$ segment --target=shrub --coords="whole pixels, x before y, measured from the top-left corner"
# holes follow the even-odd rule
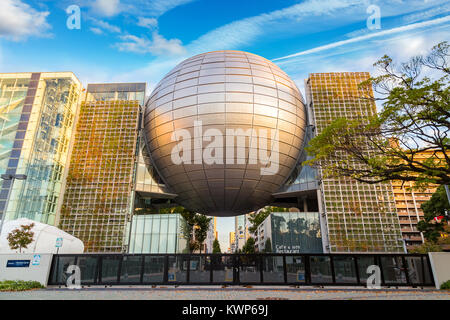
[[[442,284],[441,283],[440,289],[445,290],[450,290],[450,280],[449,280],[445,282]]]
[[[425,254],[429,252],[441,252],[442,250],[441,246],[438,244],[432,242],[426,241],[425,243],[419,246],[417,246],[408,250],[410,254],[411,253],[414,253]]]
[[[39,282],[35,281],[24,281],[20,280],[16,281],[6,280],[8,281],[0,281],[0,291],[22,291],[34,289],[45,288]]]

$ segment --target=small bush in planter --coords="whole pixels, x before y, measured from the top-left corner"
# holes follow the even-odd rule
[[[0,281],[0,291],[23,291],[27,290],[43,288],[43,287],[40,282],[34,281],[24,281],[20,280],[16,281],[6,280],[8,281]]]
[[[450,290],[450,280],[447,281],[441,284],[440,289],[445,290]]]

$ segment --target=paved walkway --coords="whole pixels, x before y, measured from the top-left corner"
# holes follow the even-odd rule
[[[170,287],[159,286],[155,288],[149,287],[93,287],[76,290],[55,287],[46,289],[21,292],[0,292],[0,300],[74,300],[194,300],[313,300],[450,300],[450,291],[435,290],[430,288],[422,289],[391,289],[371,290],[360,288],[303,288],[281,287],[255,287],[251,288],[239,287],[231,287],[223,288],[215,286],[205,287]]]

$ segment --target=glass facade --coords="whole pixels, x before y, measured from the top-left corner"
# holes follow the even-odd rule
[[[84,242],[86,252],[122,252],[125,247],[124,241],[126,224],[130,220],[133,201],[133,194],[134,174],[137,150],[140,106],[137,101],[115,100],[111,101],[83,102],[81,108],[67,182],[65,197],[61,212],[61,228]]]
[[[129,253],[143,253],[147,254],[166,253],[182,253],[187,244],[181,232],[181,225],[184,219],[178,214],[152,214],[150,215],[133,215],[130,231],[130,224],[128,224],[127,229],[129,248]]]
[[[392,186],[390,182],[373,184],[366,184],[344,177],[323,178],[321,186],[323,208],[326,214],[329,242],[329,251],[334,252],[402,252],[403,248],[399,220],[397,215]],[[367,96],[367,92],[357,86],[362,82],[369,79],[369,73],[320,73],[311,75],[307,82],[308,99],[314,114],[315,125],[317,134],[321,133],[331,121],[344,116],[349,120],[372,115],[377,111],[373,100],[361,98]],[[373,91],[368,94],[373,97]]]
[[[24,217],[33,220],[52,225],[57,224],[59,209],[61,205],[64,191],[65,177],[67,173],[71,142],[73,138],[74,128],[74,123],[78,108],[81,90],[81,84],[71,72],[57,72],[50,73],[0,74],[0,173],[17,174],[26,174],[27,180],[15,180],[8,204],[6,204],[7,195],[11,185],[11,181],[3,181],[0,196],[0,212],[5,212],[7,221]]]
[[[303,148],[300,156],[296,166],[290,176],[286,182],[281,188],[279,192],[284,192],[289,193],[298,191],[313,190],[318,189],[318,176],[317,169],[307,165],[301,164],[306,161],[311,159],[312,157],[308,155],[305,149]],[[307,146],[309,141],[313,138],[313,131],[311,126],[307,126],[305,133],[305,146]]]
[[[141,131],[140,139],[140,143],[139,154],[137,160],[136,172],[135,187],[136,191],[143,193],[150,193],[165,194],[169,193],[164,183],[159,176],[152,164],[150,156],[148,155],[147,148],[145,143],[145,139]]]
[[[109,83],[107,84],[89,84],[86,97],[86,101],[92,102],[93,101],[115,101],[120,100],[133,101],[137,101],[142,107],[144,104],[146,84],[144,83]]]
[[[235,251],[237,251],[243,247],[249,235],[248,236],[247,227],[247,216],[245,215],[235,216]]]
[[[367,254],[362,255],[354,254],[332,254],[326,255],[296,254],[211,255],[165,254],[117,254],[79,255],[57,255],[53,257],[49,278],[49,285],[66,285],[68,274],[64,272],[69,265],[78,265],[81,270],[81,285],[131,285],[135,284],[148,285],[256,285],[334,285],[357,286],[363,287],[367,285],[367,267],[371,265],[379,265],[382,273],[381,280],[381,286],[434,286],[433,276],[429,267],[430,261],[428,255],[399,255]]]
[[[75,140],[67,182],[67,187],[61,212],[61,228],[79,238],[84,242],[86,252],[121,252],[127,250],[126,235],[126,226],[131,220],[135,193],[136,173],[136,164],[141,154],[139,135],[142,118],[142,107],[145,97],[145,83],[113,83],[109,84],[89,84],[85,100],[81,105],[80,115],[78,120]]]
[[[4,174],[7,170],[10,157],[13,152],[13,147],[16,135],[19,128],[19,124],[20,122],[21,131],[26,131],[27,122],[24,118],[21,122],[22,111],[27,94],[31,75],[24,75],[20,78],[17,77],[20,75],[10,75],[2,74],[0,77],[0,157],[0,174]],[[35,97],[30,93],[30,98],[28,102]],[[30,108],[31,103],[28,103],[27,107]],[[20,133],[24,135],[26,133]]]
[[[323,252],[320,228],[319,213],[313,212],[274,212],[266,219],[270,219],[270,231],[258,232],[261,236],[266,238],[261,240],[263,249],[265,241],[269,238],[271,239],[272,248],[272,252],[277,253],[321,253]]]

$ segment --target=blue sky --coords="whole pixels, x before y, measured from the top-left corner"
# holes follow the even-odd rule
[[[303,92],[303,81],[311,72],[354,71],[373,71],[372,64],[384,54],[388,54],[398,61],[404,61],[412,56],[424,53],[440,41],[450,40],[450,1],[436,0],[373,0],[369,1],[351,0],[132,0],[0,0],[0,72],[57,71],[73,71],[85,85],[92,82],[148,82],[149,92],[164,75],[185,58],[207,51],[230,49],[248,51],[274,61],[295,80],[299,88]],[[81,29],[68,29],[65,24],[69,16],[65,9],[71,5],[78,5],[81,11]],[[228,239],[228,233],[234,227],[234,219],[219,219],[220,239],[224,249]],[[367,21],[373,12],[366,12],[371,4],[379,7],[381,16],[379,29],[368,29]]]

